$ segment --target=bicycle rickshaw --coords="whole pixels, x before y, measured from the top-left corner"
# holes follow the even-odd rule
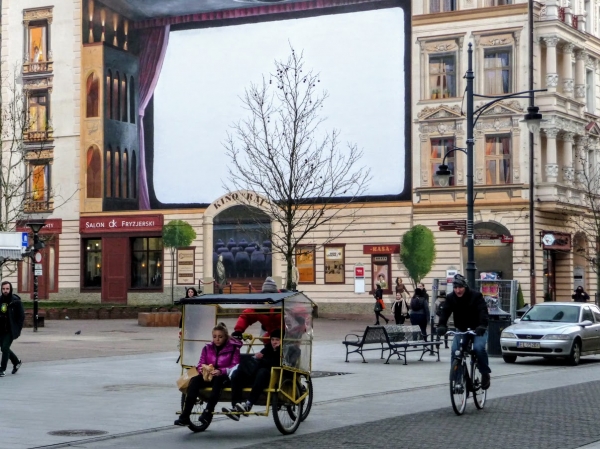
[[[216,323],[224,321],[231,330],[240,314],[273,314],[280,317],[282,334],[280,350],[281,366],[272,368],[269,386],[255,405],[265,407],[264,411],[249,411],[243,415],[268,416],[271,409],[277,429],[284,434],[291,434],[296,431],[301,421],[305,420],[311,409],[313,397],[313,390],[310,376],[313,332],[312,321],[314,303],[301,292],[285,292],[283,293],[227,294],[209,294],[191,298],[184,298],[176,303],[183,306],[182,331],[180,349],[180,362],[182,371],[197,365],[203,346],[212,340],[212,330]],[[211,389],[206,387],[200,393],[190,417],[191,423],[188,427],[194,432],[206,431],[210,424],[201,422],[199,418],[203,411]],[[244,333],[241,357],[249,357],[263,348],[264,339]],[[231,387],[225,386],[219,402],[231,402]],[[182,393],[181,405],[182,411],[186,394]],[[244,395],[248,394],[251,388],[244,388]],[[215,411],[213,415],[225,414]]]

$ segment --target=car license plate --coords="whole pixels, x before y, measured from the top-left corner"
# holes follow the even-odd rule
[[[517,341],[517,347],[520,348],[540,348],[540,343],[538,342],[523,342],[519,341],[518,343]]]

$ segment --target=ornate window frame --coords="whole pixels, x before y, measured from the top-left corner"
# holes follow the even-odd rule
[[[462,91],[462,78],[461,74],[463,70],[461,57],[465,33],[449,35],[431,37],[429,36],[416,39],[420,49],[420,62],[421,74],[420,79],[422,80],[420,88],[419,101],[431,100],[431,89],[429,85],[429,60],[430,56],[441,55],[439,56],[452,54],[455,58],[456,92],[457,94]]]
[[[51,33],[51,26],[53,19],[53,6],[48,6],[39,8],[23,9],[24,38],[23,57],[23,76],[30,75],[37,76],[39,71],[46,74],[53,71],[53,59]],[[29,31],[31,23],[45,23],[46,27],[46,61],[37,64],[30,61],[29,49],[30,41],[30,35]],[[39,67],[41,64],[43,67]]]

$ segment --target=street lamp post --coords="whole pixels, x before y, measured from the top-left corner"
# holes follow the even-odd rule
[[[30,252],[33,280],[33,331],[37,333],[38,323],[38,279],[35,268],[37,263],[41,261],[41,257],[38,262],[38,259],[39,250],[43,248],[44,244],[39,239],[39,233],[41,229],[46,223],[43,221],[31,221],[26,224],[33,231],[33,246]]]
[[[467,225],[466,229],[467,237],[467,262],[466,267],[467,281],[471,287],[475,287],[476,271],[474,252],[474,230],[473,226],[474,216],[474,178],[473,174],[474,166],[474,128],[481,114],[499,101],[509,98],[532,98],[534,92],[546,91],[546,89],[525,91],[499,96],[492,96],[475,94],[473,88],[474,77],[473,66],[473,54],[472,43],[468,44],[468,64],[465,76],[466,82],[466,101],[467,105],[466,122],[466,140],[467,148],[454,147],[445,154],[442,163],[436,172],[436,177],[440,186],[444,187],[449,185],[449,178],[451,174],[446,163],[446,157],[456,151],[460,151],[466,154],[467,158]],[[542,118],[538,108],[531,102],[523,121],[527,123],[530,132],[538,132]],[[474,110],[474,97],[494,99]],[[534,179],[530,179],[531,184]]]

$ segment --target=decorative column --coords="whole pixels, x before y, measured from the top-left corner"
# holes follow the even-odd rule
[[[577,136],[575,143],[576,145],[574,165],[575,165],[574,180],[576,184],[580,184],[585,181],[584,174],[584,162],[586,158],[585,152],[585,148],[587,144],[588,138],[584,136]]]
[[[575,98],[585,102],[586,92],[586,69],[585,65],[587,56],[586,51],[580,50],[575,53],[576,58],[575,77]]]
[[[559,0],[546,0],[546,19],[549,20],[558,20],[559,16],[558,15],[560,4]]]
[[[558,84],[557,62],[556,53],[556,47],[559,39],[555,36],[548,36],[542,38],[546,46],[546,87],[549,92],[556,92],[556,88]]]
[[[573,153],[574,133],[565,133],[563,136],[563,158],[562,179],[564,183],[568,185],[572,185],[574,180],[573,157]]]
[[[203,264],[204,262],[203,271],[203,278],[213,278],[213,249],[214,245],[213,238],[213,216],[204,215],[203,220]]]
[[[564,55],[563,60],[563,68],[562,66],[563,79],[562,84],[563,92],[567,97],[573,98],[574,84],[572,65],[572,57],[574,46],[572,43],[567,43],[562,46],[562,50]]]
[[[545,177],[546,182],[557,182],[558,174],[557,155],[557,151],[556,138],[558,134],[559,130],[556,128],[549,129],[545,129],[546,139],[546,154]]]

